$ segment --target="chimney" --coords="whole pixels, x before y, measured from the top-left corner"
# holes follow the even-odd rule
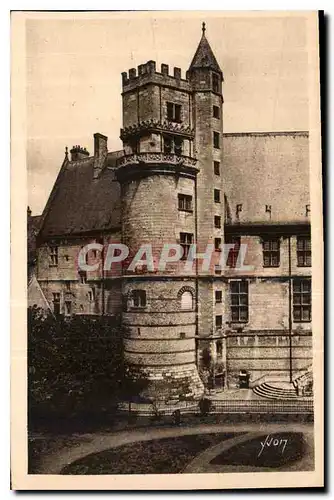
[[[71,157],[71,161],[75,161],[83,159],[89,156],[89,153],[86,148],[81,147],[80,145],[76,145],[75,147],[74,145],[70,151]]]
[[[99,133],[95,133],[94,136],[94,179],[98,178],[101,172],[104,167],[107,157],[108,149],[107,145],[108,137],[105,136]]]
[[[181,69],[177,67],[174,67],[174,78],[179,79],[181,79]]]
[[[30,216],[31,218],[32,212],[29,206],[27,208],[27,216],[29,220]]]

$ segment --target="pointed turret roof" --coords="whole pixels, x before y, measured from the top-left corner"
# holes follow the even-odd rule
[[[222,72],[217,61],[208,41],[205,35],[206,27],[205,29],[205,24],[203,21],[202,26],[202,35],[201,39],[194,56],[189,68],[189,71],[200,68],[209,68],[213,70],[222,74]]]

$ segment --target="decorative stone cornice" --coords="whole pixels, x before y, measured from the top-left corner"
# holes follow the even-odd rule
[[[126,155],[122,157],[117,160],[117,166],[122,167],[126,165],[141,164],[145,163],[146,164],[157,164],[157,163],[173,165],[178,165],[188,167],[196,167],[197,159],[191,157],[173,154],[169,153],[155,152],[144,152],[142,153],[137,153]]]
[[[152,132],[162,132],[171,133],[177,135],[181,135],[190,138],[194,138],[194,130],[184,124],[166,121],[160,122],[162,121],[150,119],[152,120],[143,121],[137,124],[121,129],[120,140],[125,141],[132,137]]]
[[[138,177],[156,174],[174,175],[187,177],[190,178],[195,178],[199,170],[196,166],[197,159],[186,156],[181,156],[174,154],[168,154],[159,152],[155,153],[144,152],[146,153],[137,153],[123,156],[117,160],[117,166],[116,175],[119,181],[130,177]]]

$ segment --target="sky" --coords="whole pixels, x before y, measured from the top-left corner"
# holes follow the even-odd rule
[[[284,131],[308,130],[308,59],[305,20],[301,17],[252,16],[248,17],[241,13],[236,17],[224,13],[200,12],[157,12],[139,13],[100,13],[87,19],[76,13],[58,15],[52,12],[49,19],[27,19],[26,24],[26,73],[28,202],[34,215],[41,214],[64,158],[65,146],[80,144],[93,153],[93,133],[98,132],[107,135],[109,151],[123,148],[119,136],[122,125],[121,105],[121,73],[153,58],[159,67],[163,63],[182,68],[182,77],[188,68],[201,36],[201,22],[206,21],[206,35],[224,74],[224,132]]]

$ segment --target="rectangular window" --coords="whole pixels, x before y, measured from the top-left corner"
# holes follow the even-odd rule
[[[212,90],[217,93],[219,93],[220,89],[219,88],[219,78],[218,74],[213,73],[212,76]]]
[[[50,267],[53,266],[58,266],[58,247],[56,246],[51,246],[49,250],[50,250]]]
[[[216,315],[215,318],[215,325],[217,329],[222,327],[222,315]]]
[[[231,311],[232,322],[248,322],[248,282],[244,280],[242,281],[230,281]]]
[[[220,176],[220,162],[218,161],[214,161],[214,173],[215,175]]]
[[[95,294],[94,290],[89,290],[88,293],[88,298],[90,302],[93,302],[95,299]]]
[[[82,271],[79,271],[79,279],[81,283],[82,284],[86,284],[87,282],[87,273],[88,272],[80,270]]]
[[[70,292],[71,290],[71,282],[69,281],[65,281],[65,288],[67,292]]]
[[[187,259],[189,252],[190,246],[193,242],[193,234],[191,233],[180,233],[180,244],[183,250],[183,255],[181,259],[183,260]]]
[[[192,212],[192,195],[178,194],[178,209],[181,211],[185,211]]]
[[[60,313],[60,293],[53,293],[53,307],[54,313],[57,317]]]
[[[219,203],[220,203],[220,190],[218,189],[214,189],[214,202]]]
[[[171,154],[182,155],[183,149],[183,141],[181,137],[168,136],[164,136],[164,153],[167,154]]]
[[[216,290],[215,293],[215,303],[222,303],[222,291],[220,290]]]
[[[297,237],[297,265],[300,267],[310,267],[311,265],[311,240],[309,236],[299,236],[301,237]]]
[[[262,244],[263,248],[263,267],[278,267],[280,264],[280,241],[278,237],[273,239],[265,239]]]
[[[222,341],[220,340],[219,339],[216,343],[216,353],[218,358],[221,358],[223,353],[222,352]]]
[[[165,154],[169,154],[172,153],[172,145],[173,147],[172,138],[169,136],[164,136],[164,152]]]
[[[219,216],[214,216],[214,224],[215,228],[221,228],[221,217]]]
[[[177,155],[182,155],[183,147],[183,142],[182,138],[178,137],[175,137],[174,140],[174,153]]]
[[[168,121],[171,121],[179,123],[181,122],[181,105],[168,102],[167,103],[167,117]]]
[[[220,108],[217,106],[213,106],[213,117],[217,119],[220,119]]]
[[[70,301],[65,301],[65,313],[66,315],[70,315],[72,311],[72,302]]]
[[[231,268],[235,268],[236,266],[237,261],[239,253],[240,245],[241,242],[240,237],[230,236],[226,236],[225,239],[225,243],[231,245],[233,243],[234,247],[230,249],[228,254],[227,261],[227,266]]]
[[[146,291],[142,290],[133,290],[132,293],[132,303],[133,307],[139,307],[137,308],[145,307],[146,305]]]
[[[215,251],[220,252],[221,250],[221,240],[222,242],[221,238],[215,238],[214,241]]]
[[[220,149],[220,134],[217,132],[213,132],[213,144],[215,149]]]
[[[293,320],[296,322],[311,322],[311,279],[293,279]]]

